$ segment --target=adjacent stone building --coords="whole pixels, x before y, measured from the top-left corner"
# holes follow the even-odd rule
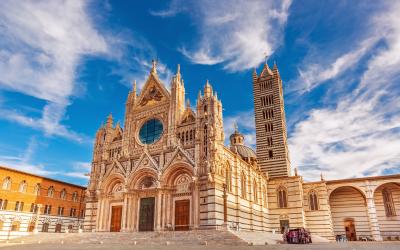
[[[0,240],[8,239],[28,234],[31,232],[77,232],[83,222],[85,207],[84,197],[85,191],[85,187],[80,186],[16,170],[0,166]]]
[[[257,152],[245,145],[245,139],[236,126],[235,132],[229,136],[230,146],[224,145],[225,137],[221,103],[209,82],[205,83],[203,93],[199,92],[194,109],[185,100],[185,87],[179,66],[171,81],[171,89],[167,89],[158,77],[155,62],[141,92],[137,93],[135,84],[126,101],[124,129],[119,123],[115,125],[111,114],[107,119],[107,123],[98,130],[95,141],[91,174],[86,196],[85,231],[145,231],[219,229],[267,231],[281,231],[287,227],[306,227],[313,233],[333,240],[336,235],[344,234],[352,240],[368,237],[378,240],[400,237],[400,175],[396,175],[327,181],[322,178],[316,182],[304,182],[302,177],[296,174],[291,175],[286,128],[282,82],[276,64],[272,70],[265,64],[260,74],[253,72],[253,87],[255,111]]]

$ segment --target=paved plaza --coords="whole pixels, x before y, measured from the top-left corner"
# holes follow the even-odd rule
[[[206,250],[210,249],[223,250],[233,249],[271,250],[284,250],[289,249],[300,250],[304,249],[327,250],[345,249],[354,250],[396,250],[400,249],[400,242],[356,242],[352,243],[327,243],[303,245],[289,245],[285,244],[279,245],[253,246],[216,246],[194,245],[190,246],[186,245],[157,245],[145,244],[141,245],[123,244],[90,244],[86,243],[80,244],[60,244],[55,243],[49,244],[40,244],[0,243],[0,249],[15,250],[34,250],[71,249],[96,249],[135,250],[194,250],[201,249]]]

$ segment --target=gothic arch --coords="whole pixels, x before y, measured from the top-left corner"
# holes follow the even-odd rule
[[[226,161],[224,171],[223,169],[224,173],[225,179],[227,190],[228,192],[232,192],[232,167],[230,166],[229,161]]]
[[[190,176],[190,177],[194,176],[194,174],[193,167],[190,165],[186,163],[178,163],[170,166],[166,169],[164,171],[161,178],[162,182],[166,185],[173,186],[176,179],[176,178],[182,174],[186,174]]]
[[[147,168],[142,168],[136,171],[128,180],[128,185],[130,189],[140,189],[140,185],[143,180],[147,177],[151,177],[152,178],[156,181],[158,180],[158,174],[155,169],[145,167]]]
[[[121,174],[115,173],[107,177],[101,184],[101,189],[106,193],[110,193],[113,189],[118,183],[122,183],[124,185],[125,183],[124,178]]]

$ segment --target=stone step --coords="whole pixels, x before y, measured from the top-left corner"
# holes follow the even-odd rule
[[[207,245],[247,245],[247,243],[228,231],[204,230],[197,231],[171,232],[138,232],[128,233],[124,232],[118,233],[71,233],[67,234],[59,233],[40,233],[33,235],[27,236],[17,239],[10,240],[9,243],[37,243],[39,242],[43,244],[49,243],[78,244],[88,243],[91,244],[117,244],[160,245],[173,245],[177,244],[182,245],[203,245],[207,243]]]

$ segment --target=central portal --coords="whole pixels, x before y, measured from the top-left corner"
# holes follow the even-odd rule
[[[189,230],[189,225],[190,205],[190,201],[188,200],[179,200],[175,201],[175,229],[176,231],[180,231]]]
[[[145,198],[141,198],[140,200],[139,221],[139,231],[153,231],[154,229],[154,216],[155,198],[153,197],[149,197]]]

